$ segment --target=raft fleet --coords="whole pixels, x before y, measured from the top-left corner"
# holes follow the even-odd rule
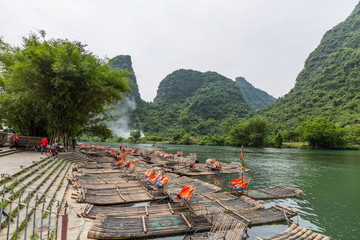
[[[77,163],[68,178],[77,190],[73,197],[78,202],[84,204],[80,214],[84,218],[95,219],[88,233],[88,238],[97,239],[136,239],[153,238],[208,232],[208,237],[191,235],[187,239],[211,239],[215,236],[225,239],[244,239],[248,237],[246,231],[248,227],[285,221],[297,215],[297,211],[276,204],[268,208],[256,200],[293,197],[303,193],[302,190],[282,185],[266,189],[248,190],[250,180],[249,169],[240,169],[239,162],[227,163],[222,163],[212,159],[208,159],[205,164],[197,163],[196,153],[186,157],[180,152],[174,155],[152,150],[146,152],[142,150],[127,148],[119,150],[102,147],[80,144],[80,151],[88,156],[86,161]],[[216,174],[235,174],[234,180],[229,185],[231,192],[222,192],[220,187],[191,177]],[[302,236],[302,239],[329,239],[301,227],[292,225],[287,231],[278,235],[283,239],[297,239],[293,236]]]

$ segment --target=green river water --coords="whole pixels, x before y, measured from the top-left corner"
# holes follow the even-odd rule
[[[245,167],[251,169],[249,174],[252,178],[248,189],[256,189],[270,187],[280,184],[302,189],[305,193],[294,198],[261,201],[267,208],[276,203],[299,211],[299,216],[292,218],[292,221],[304,227],[327,236],[333,239],[360,239],[360,151],[331,151],[263,148],[245,148]],[[164,145],[165,152],[172,153],[183,151],[185,156],[191,153],[197,153],[197,158],[203,163],[208,158],[214,158],[222,162],[240,161],[241,148],[235,147],[210,146]],[[279,224],[254,227],[248,229],[249,239],[268,236],[281,232],[288,227],[285,222]],[[211,176],[199,177],[199,179],[222,186],[223,191],[228,191],[229,182],[238,176],[230,175]],[[123,144],[123,146],[136,147],[143,150],[152,149],[152,144]],[[98,143],[112,147],[118,147],[119,143]],[[181,237],[165,238],[167,239],[184,239]],[[158,149],[162,150],[162,146]]]

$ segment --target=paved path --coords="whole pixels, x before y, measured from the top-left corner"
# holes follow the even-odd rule
[[[20,171],[21,171],[21,166],[26,167],[31,165],[35,162],[33,161],[38,161],[46,157],[39,152],[25,151],[27,152],[19,152],[4,156],[0,156],[0,177],[2,173],[3,174],[8,174],[12,175]],[[4,152],[8,149],[2,148]]]

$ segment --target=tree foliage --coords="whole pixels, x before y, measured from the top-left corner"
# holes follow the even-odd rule
[[[260,114],[266,117],[273,123],[278,125],[284,130],[295,129],[300,123],[306,119],[321,116],[334,122],[340,127],[359,124],[360,114],[360,26],[360,4],[358,4],[351,15],[344,21],[325,33],[319,45],[309,56],[306,60],[304,68],[297,77],[295,86],[288,94],[281,98],[273,105],[262,110]]]
[[[40,31],[40,36],[32,33],[27,37],[23,37],[23,44],[20,48],[12,46],[0,40],[0,49],[1,77],[6,94],[2,94],[0,102],[0,118],[5,125],[24,135],[40,135],[57,136],[65,133],[69,136],[75,136],[97,116],[106,114],[107,106],[122,98],[122,93],[131,92],[128,83],[128,74],[122,71],[112,69],[103,61],[87,50],[85,45],[77,41],[69,41],[65,39],[55,39],[45,40],[45,31]]]
[[[322,117],[317,117],[312,120],[305,121],[298,127],[297,131],[300,133],[302,140],[308,141],[311,147],[316,148],[320,148],[333,149],[342,145],[343,145],[343,140],[342,140],[340,131],[336,127],[334,123]]]
[[[246,101],[252,109],[257,110],[257,109],[261,109],[268,106],[272,104],[276,101],[276,99],[264,91],[256,88],[242,77],[237,77],[235,80],[237,85],[239,86],[241,91],[244,96]]]
[[[254,147],[263,147],[266,142],[266,138],[270,133],[270,126],[269,122],[264,119],[260,118],[252,118],[247,121],[242,123],[237,124],[229,133],[231,141],[235,145],[241,146],[242,145]]]

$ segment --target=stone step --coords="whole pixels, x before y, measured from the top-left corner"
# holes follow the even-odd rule
[[[10,149],[8,150],[4,150],[0,152],[0,157],[5,156],[19,152],[21,151],[19,150],[14,149]]]
[[[21,189],[25,188],[25,186],[30,186],[31,184],[35,184],[36,180],[37,182],[39,178],[42,178],[38,176],[41,176],[46,173],[46,172],[57,164],[57,163],[54,158],[53,161],[50,161],[45,164],[41,164],[42,167],[38,166],[38,168],[35,173],[30,176],[32,177],[28,177],[23,180],[19,181],[17,185],[14,187],[12,189],[14,193],[18,192]],[[5,198],[9,199],[12,195],[12,191],[9,190],[10,184],[8,188],[7,186],[7,192],[6,190]],[[18,197],[16,197],[12,199],[14,200]]]
[[[39,184],[37,188],[37,195],[40,200],[41,204],[38,204],[38,208],[43,207],[43,203],[45,211],[47,207],[50,203],[51,198],[52,200],[52,195],[54,195],[54,193],[49,193],[49,191],[53,185],[57,182],[57,180],[62,178],[63,174],[65,174],[65,170],[68,170],[64,167],[66,166],[66,162],[61,161],[61,163],[59,160],[59,164],[54,167],[47,176],[41,183],[39,182],[40,186]],[[9,229],[10,236],[14,235],[16,232],[16,222],[19,221],[19,227],[22,223],[25,224],[26,216],[26,208],[22,208],[19,212],[19,217],[18,215],[15,219],[14,217],[14,223],[11,223]],[[35,197],[32,197],[29,202],[30,207],[31,206],[35,206]],[[58,167],[57,169],[55,168]]]
[[[32,178],[33,182],[28,181],[26,187],[21,184],[17,185],[19,186],[18,191],[23,187],[24,188],[22,192],[22,199],[24,199],[30,192],[30,194],[34,192],[40,188],[42,184],[44,184],[49,176],[51,175],[53,170],[62,162],[60,161],[56,161],[58,162],[55,162],[47,168],[45,169],[41,169],[44,170],[40,173],[39,171],[36,175],[38,175],[33,177],[35,178]],[[10,204],[7,204],[4,209],[5,212],[8,213]],[[11,195],[9,191],[4,198],[8,199],[12,196]],[[20,195],[13,200],[17,203],[17,200]],[[38,178],[39,175],[37,174],[42,174]],[[3,219],[1,224],[3,225]]]
[[[0,189],[2,189],[4,185],[8,186],[8,187],[12,185],[17,181],[19,181],[23,182],[24,180],[32,175],[40,169],[39,165],[40,166],[43,165],[45,166],[52,161],[54,161],[55,157],[47,157],[39,161],[33,161],[33,164],[12,175],[13,176],[6,177],[0,181]]]
[[[52,202],[51,209],[52,213],[56,213],[58,209],[58,207],[63,206],[63,201],[62,203],[67,188],[68,182],[66,179],[66,175],[72,168],[72,163],[69,163],[65,171],[61,173],[55,183],[50,188],[48,191],[47,196],[56,196],[52,198],[56,200]],[[56,223],[56,216],[55,214],[51,214],[43,218],[43,224],[46,229],[50,227],[51,231],[55,231]],[[37,215],[35,220],[36,226],[42,225],[41,224],[41,214]],[[29,226],[33,227],[34,221],[32,217],[28,223],[28,227]],[[48,234],[48,231],[47,230],[43,232],[42,237],[46,238]],[[30,239],[31,235],[33,235],[32,231],[31,233],[27,232],[27,234],[26,239]],[[46,204],[44,208],[49,210],[50,204]],[[25,235],[24,231],[23,230],[20,234],[21,235]],[[49,224],[49,218],[51,215],[50,225]],[[50,202],[48,198],[48,203],[51,203]],[[60,227],[60,222],[59,225]]]

